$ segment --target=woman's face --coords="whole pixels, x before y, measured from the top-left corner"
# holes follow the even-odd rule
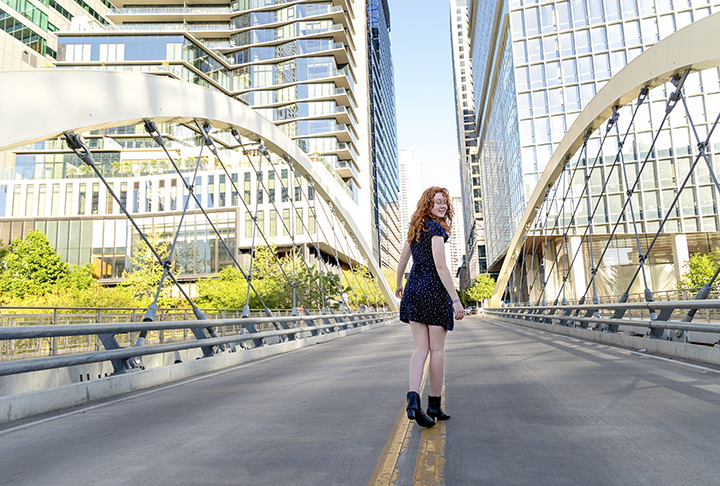
[[[431,214],[440,219],[444,218],[447,211],[447,203],[444,194],[441,192],[439,192],[434,195],[433,199],[434,203],[431,209]]]

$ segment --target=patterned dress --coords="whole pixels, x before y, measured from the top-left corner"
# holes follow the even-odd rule
[[[445,243],[449,236],[438,222],[428,219],[418,241],[411,242],[410,247],[413,260],[413,265],[402,296],[400,307],[400,320],[407,323],[412,321],[430,325],[442,326],[450,332],[454,327],[454,317],[451,298],[444,286],[436,270],[432,250],[432,245],[431,241],[433,236],[443,236]]]

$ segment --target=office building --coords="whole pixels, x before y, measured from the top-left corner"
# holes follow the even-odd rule
[[[583,108],[611,77],[642,52],[679,29],[720,10],[720,1],[587,0],[524,1],[518,0],[473,0],[470,4],[470,32],[476,129],[488,265],[497,271],[525,209],[525,204],[557,145]],[[717,246],[718,217],[717,198],[709,179],[698,178],[692,200],[682,201],[680,211],[668,220],[656,249],[648,262],[653,288],[673,288],[681,270],[683,249],[677,250],[677,241],[686,241],[690,252],[704,252]],[[692,133],[681,115],[672,121],[672,137],[665,137],[646,171],[657,176],[643,181],[638,196],[641,205],[661,210],[638,212],[642,230],[651,235],[655,232],[677,186],[673,171],[685,166],[691,156]],[[650,109],[630,132],[637,150],[624,155],[626,164],[637,168],[640,155],[653,142],[650,127],[657,127],[664,113],[666,93],[659,89],[651,93]],[[695,106],[707,107],[709,112],[715,112],[714,101],[719,92],[717,69],[691,74],[685,85],[685,91]],[[625,189],[619,184],[606,198],[593,222],[594,244],[602,248],[622,207]],[[624,264],[631,264],[619,258],[598,269],[598,294],[610,295],[622,292]],[[582,234],[589,215],[581,212],[575,221],[577,234]],[[597,153],[600,146],[597,132],[588,143],[589,153]],[[602,164],[612,165],[615,154],[603,151]],[[630,120],[629,111],[624,108],[620,120]],[[632,233],[632,228],[623,223],[619,231]],[[675,238],[671,234],[681,234],[686,240]],[[641,291],[637,281],[632,292]]]
[[[386,31],[387,4],[377,9],[382,19],[371,19],[369,5],[359,1],[285,2],[246,0],[209,5],[193,2],[160,5],[150,2],[99,2],[90,5],[78,0],[79,11],[68,1],[39,8],[66,21],[49,30],[44,63],[64,68],[133,71],[168,76],[216,90],[245,103],[270,120],[297,143],[314,162],[331,172],[337,183],[336,190],[346,191],[361,208],[359,225],[372,233],[378,260],[383,248],[392,248],[397,242],[386,243],[385,236],[396,238],[382,224],[398,225],[383,177],[375,181],[373,167],[391,172],[394,159],[397,180],[397,160],[392,141],[385,141],[385,133],[377,132],[385,145],[376,149],[368,134],[375,119],[395,128],[394,97],[385,97],[391,105],[370,102],[369,68],[375,69],[377,89],[392,89],[392,65]],[[56,250],[70,263],[96,262],[99,277],[114,281],[127,269],[134,236],[97,179],[90,177],[62,141],[49,141],[17,151],[17,156],[4,154],[0,198],[0,238],[6,243],[34,228],[46,228]],[[309,186],[289,167],[263,170],[263,183],[279,193],[275,202],[255,191],[259,183],[247,157],[257,165],[260,156],[251,148],[245,157],[228,148],[233,141],[221,135],[215,140],[232,173],[229,180],[217,161],[206,150],[195,186],[203,205],[217,214],[241,257],[251,241],[245,237],[253,223],[242,202],[253,208],[256,198],[262,209],[258,219],[277,246],[290,244],[290,231],[307,245],[313,238],[316,214],[301,194],[313,194]],[[85,135],[111,183],[150,232],[166,236],[177,219],[183,197],[183,181],[174,176],[163,154],[140,126],[101,130]],[[186,239],[193,242],[193,266],[185,272],[188,279],[215,272],[230,262],[204,224],[191,219],[192,230]],[[168,137],[172,153],[188,171],[198,154],[200,141],[196,129],[162,124],[160,128]],[[370,38],[379,37],[377,52],[369,53]],[[270,204],[274,202],[281,206],[278,213]],[[279,195],[282,184],[289,190]],[[23,17],[13,10],[11,18]],[[298,210],[291,215],[292,203]]]
[[[374,220],[380,266],[387,268],[396,268],[404,240],[400,227],[398,151],[396,130],[394,72],[389,34],[391,29],[390,16],[387,0],[368,0],[368,60],[370,119],[370,152],[369,157],[373,199]]]
[[[400,197],[400,225],[402,238],[402,242],[406,241],[409,228],[410,220],[416,208],[417,203],[426,187],[423,178],[423,171],[422,164],[416,157],[414,148],[399,149]]]
[[[463,232],[466,237],[464,254],[466,268],[462,271],[465,277],[461,281],[462,289],[480,273],[487,271],[487,263],[485,258],[484,227],[482,207],[482,194],[480,182],[480,169],[477,156],[477,145],[473,88],[473,68],[471,63],[468,12],[468,0],[450,0],[450,27],[453,61],[453,72],[460,180],[462,196],[463,222],[457,221],[463,225]]]
[[[460,197],[452,197],[452,203],[454,210],[454,216],[453,225],[448,242],[446,246],[448,265],[456,288],[466,288],[470,282],[465,282],[466,285],[462,286],[461,281],[465,276],[463,275],[464,271],[463,266],[465,262],[465,241],[463,224],[459,224],[463,219],[463,199]]]

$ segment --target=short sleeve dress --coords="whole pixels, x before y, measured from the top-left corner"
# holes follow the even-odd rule
[[[400,320],[407,323],[412,321],[430,325],[440,325],[450,332],[454,327],[454,318],[451,298],[444,286],[437,272],[433,258],[431,241],[433,236],[442,236],[446,242],[449,235],[438,222],[428,219],[418,241],[411,242],[410,247],[413,260],[413,265],[402,296],[400,307]]]

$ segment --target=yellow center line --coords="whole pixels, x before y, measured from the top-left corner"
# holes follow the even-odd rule
[[[380,456],[380,458],[368,483],[368,486],[389,486],[394,485],[399,473],[397,466],[397,462],[401,454],[405,452],[411,437],[411,433],[412,429],[411,424],[406,417],[405,407],[403,406],[400,411],[387,442]]]
[[[412,486],[445,486],[443,475],[444,469],[444,451],[446,440],[446,427],[444,421],[437,420],[436,426],[424,429],[421,434],[420,443],[414,473],[413,472]],[[443,379],[443,386],[441,392],[441,396],[445,396],[445,384]]]
[[[444,468],[444,450],[446,438],[446,430],[444,421],[438,421],[436,426],[422,430],[419,449],[412,481],[412,486],[444,486],[443,474]]]
[[[414,471],[412,484],[415,486],[432,485],[444,486],[443,473],[444,464],[445,428],[445,423],[439,422],[436,426],[422,430],[419,449]],[[402,407],[372,475],[367,486],[392,486],[398,478],[399,472],[397,463],[400,456],[406,451],[412,435],[413,423],[407,419],[405,402]],[[422,395],[426,384],[429,361],[427,359],[418,393]]]

